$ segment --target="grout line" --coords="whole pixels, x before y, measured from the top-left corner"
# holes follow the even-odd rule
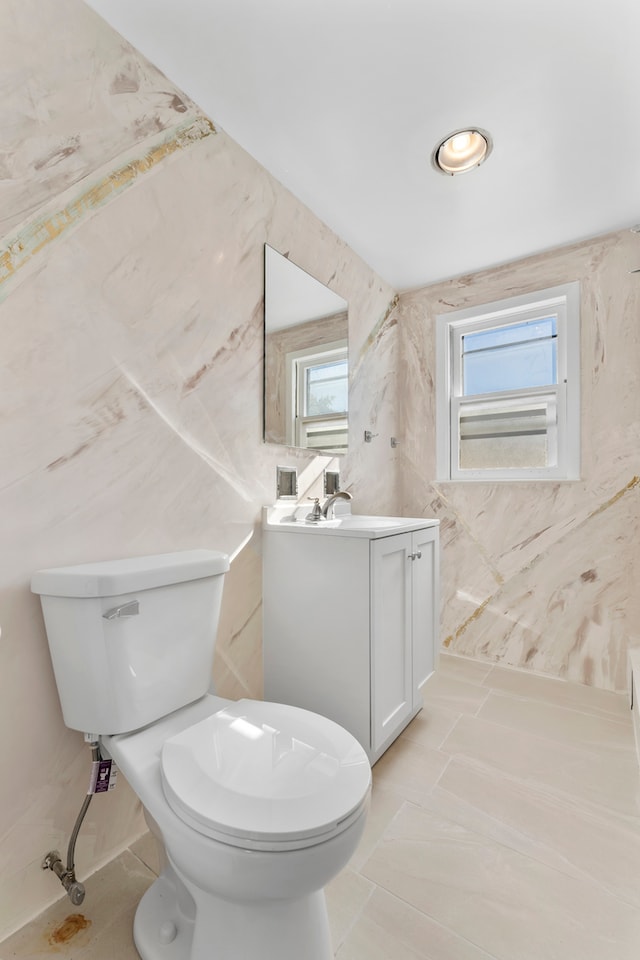
[[[585,813],[591,816],[595,816],[608,822],[621,823],[640,833],[640,804],[636,814],[615,808],[607,803],[589,799],[582,793],[578,795],[559,785],[544,782],[539,779],[530,779],[524,774],[519,774],[494,765],[491,761],[480,759],[472,755],[461,753],[455,753],[450,756],[463,765],[467,765],[481,772],[496,776],[527,790],[532,793],[540,794],[551,801],[556,800],[575,807],[580,805]],[[595,765],[598,759],[593,750],[585,750],[574,744],[564,744],[521,731],[516,731],[526,737],[558,747],[568,746],[570,753],[587,760],[593,759]],[[499,727],[504,725],[487,719],[486,723]]]
[[[492,692],[491,688],[487,688],[486,694],[484,698],[477,708],[473,714],[469,714],[474,717],[478,717],[480,712],[486,704]]]
[[[150,864],[141,856],[133,850],[132,845],[128,849],[131,854],[147,869],[157,878],[159,875],[155,867]]]
[[[517,856],[522,857],[570,880],[593,885],[614,900],[636,909],[640,908],[640,903],[626,898],[613,890],[599,878],[572,860],[563,852],[557,849],[549,842],[538,838],[532,833],[525,832],[522,828],[508,823],[479,808],[475,808],[489,823],[489,830],[485,832],[468,826],[462,817],[457,817],[437,811],[427,811],[432,815],[460,826],[467,832],[501,848],[506,849]],[[537,846],[551,851],[567,865],[567,870],[535,854],[517,847],[506,840],[499,839],[491,833],[491,825],[519,836],[533,848]],[[568,810],[573,806],[570,797],[556,795],[552,797],[545,790],[540,791],[555,802],[560,800]],[[442,793],[464,803],[473,804],[441,786]],[[595,819],[595,813],[587,809],[588,816]],[[528,782],[520,785],[530,787]]]
[[[494,664],[486,678],[482,681],[482,685],[499,694],[525,700],[529,700],[540,704],[572,710],[586,715],[623,722],[628,710],[623,713],[604,706],[592,706],[567,700],[562,701],[545,694],[539,694],[534,691],[521,693],[504,687],[500,685],[494,686],[491,682],[491,675],[497,671],[502,671],[508,675],[520,678],[535,685],[536,681],[540,681],[546,685],[555,684],[558,691],[575,688],[589,692],[593,691],[594,697],[604,694],[608,696],[627,701],[627,693],[594,687],[542,673],[502,664]]]
[[[389,821],[386,824],[382,832],[370,848],[360,867],[355,871],[365,879],[372,883],[375,882],[368,879],[362,871],[381,844],[385,842],[385,837],[399,815],[407,805],[420,809],[424,809],[419,804],[412,800],[406,798],[397,790],[385,788],[388,793],[392,793],[402,801],[400,805]]]
[[[421,909],[395,892],[380,884],[376,884],[376,888],[392,899],[403,904],[418,915],[428,918],[434,925],[452,935],[455,939],[461,943],[465,943],[473,947],[477,956],[477,960],[500,960],[493,954],[488,952],[475,941],[471,940],[428,912]],[[439,960],[440,953],[437,955],[431,953],[427,954],[421,954],[420,960]]]
[[[370,888],[367,896],[361,907],[355,913],[341,938],[334,944],[332,943],[336,956],[345,943],[354,927],[363,914],[366,908],[377,889],[379,885],[365,877],[358,871],[353,871],[355,875],[359,876],[363,880],[370,884]]]
[[[544,708],[557,709],[604,722],[618,724],[625,727],[630,725],[632,711],[628,708],[625,715],[590,709],[579,704],[568,702],[560,702],[550,699],[538,697],[492,686],[489,690],[490,695],[497,698],[511,699],[536,704]]]
[[[451,726],[437,743],[429,744],[424,742],[417,736],[412,736],[410,731],[411,723],[405,728],[398,739],[409,741],[414,744],[425,749],[432,749],[437,751],[441,750],[442,746],[452,731],[459,718],[460,714],[456,714],[451,721]],[[439,710],[439,707],[433,705],[432,709]],[[449,711],[453,716],[455,711]],[[429,705],[425,704],[425,708]]]

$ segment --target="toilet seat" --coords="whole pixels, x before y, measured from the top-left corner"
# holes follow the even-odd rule
[[[294,706],[240,699],[164,741],[161,758],[162,783],[167,802],[177,816],[201,834],[232,845],[263,850],[297,849],[323,842],[345,830],[366,809],[371,781],[370,766],[365,752],[352,735],[329,719]]]

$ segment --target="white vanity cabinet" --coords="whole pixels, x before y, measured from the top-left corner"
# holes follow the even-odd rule
[[[389,523],[377,528],[371,519],[371,527],[314,529],[301,525],[264,526],[263,617],[264,698],[307,708],[335,720],[351,732],[366,750],[372,763],[376,761],[422,706],[421,688],[433,670],[438,640],[438,521],[398,518],[396,526]]]

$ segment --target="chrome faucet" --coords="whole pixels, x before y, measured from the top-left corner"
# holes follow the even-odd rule
[[[322,516],[326,519],[332,519],[334,515],[334,511],[333,509],[335,501],[338,499],[352,500],[352,495],[346,491],[339,491],[328,497],[321,509]]]

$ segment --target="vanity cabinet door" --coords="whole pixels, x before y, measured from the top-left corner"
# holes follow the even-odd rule
[[[412,667],[412,614],[411,609],[412,587],[412,534],[408,533],[371,541],[371,689],[372,753],[377,754],[386,741],[390,741],[408,720],[413,710]]]
[[[263,543],[263,650],[265,699],[295,705],[327,716],[353,733],[374,763],[422,706],[422,687],[434,668],[434,645],[437,635],[438,587],[438,528],[434,527],[376,538],[327,536],[316,533],[265,533]]]
[[[439,594],[438,586],[439,578],[438,534],[437,528],[428,528],[413,532],[411,552],[414,559],[411,563],[412,587],[412,651],[413,673],[413,698],[414,708],[422,706],[422,688],[435,668],[436,642],[438,636]]]

